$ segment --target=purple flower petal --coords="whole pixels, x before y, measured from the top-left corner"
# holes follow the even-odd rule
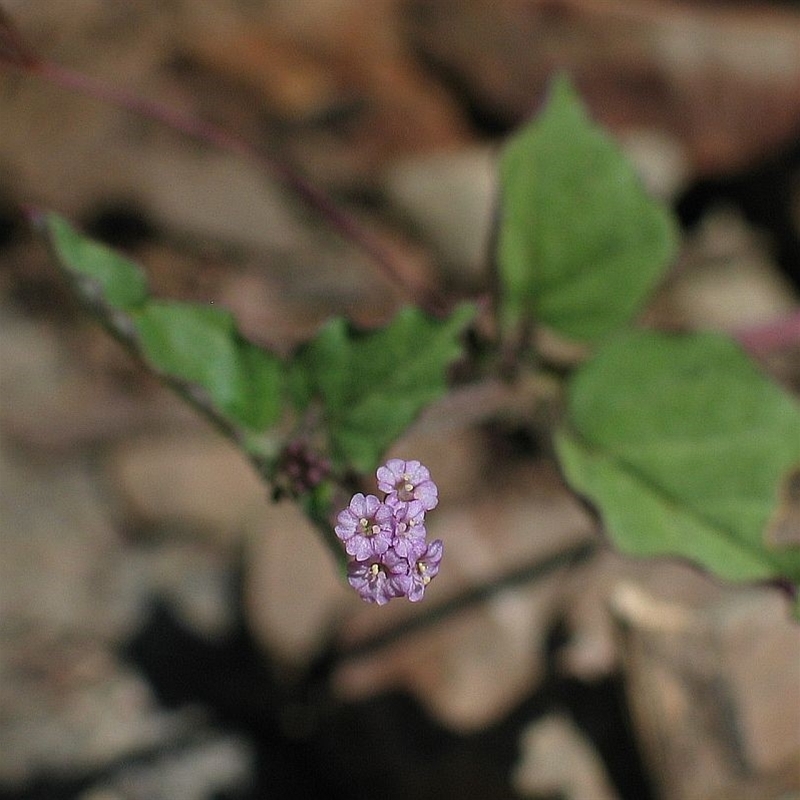
[[[391,459],[377,470],[378,488],[387,495],[384,502],[374,495],[355,494],[346,508],[337,514],[336,536],[344,542],[346,552],[351,559],[348,565],[348,582],[365,601],[382,605],[397,597],[406,596],[413,602],[421,601],[427,586],[439,570],[443,549],[442,540],[426,541],[425,514],[438,504],[438,489],[429,472],[418,460]]]
[[[426,551],[426,538],[427,532],[424,524],[425,514],[425,509],[420,501],[414,500],[409,503],[400,505],[394,508],[395,525],[392,546],[399,556],[415,560]]]
[[[384,563],[380,560],[372,558],[368,561],[360,562],[355,561],[350,563],[348,567],[348,582],[356,590],[363,600],[380,605],[388,603],[393,598],[403,596],[407,593],[410,583],[407,562],[405,566],[396,561],[391,565]]]
[[[390,459],[387,463],[378,469],[376,474],[379,489],[387,494],[385,502],[390,505],[397,506],[415,499],[421,501],[425,510],[430,510],[438,504],[438,489],[431,479],[428,469],[417,460],[405,461],[398,459]]]
[[[360,561],[385,553],[390,546],[394,533],[395,523],[392,509],[372,495],[357,493],[351,500],[348,508],[339,513],[335,530],[337,537],[344,541],[346,552]]]
[[[416,602],[422,599],[425,589],[430,582],[438,573],[443,553],[443,542],[438,539],[429,543],[424,554],[412,565],[410,574],[411,584],[407,594],[410,601]]]

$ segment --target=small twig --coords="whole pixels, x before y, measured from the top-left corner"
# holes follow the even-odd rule
[[[40,57],[29,47],[7,13],[0,8],[0,64],[38,76],[54,85],[73,91],[158,122],[197,140],[254,162],[324,218],[330,226],[364,252],[393,284],[397,285],[418,306],[434,313],[441,313],[447,307],[443,299],[432,288],[412,279],[400,265],[396,257],[375,234],[350,213],[337,204],[331,196],[286,164],[264,153],[243,138],[216,125],[157,101],[142,97],[125,89],[114,86]]]
[[[62,88],[68,89],[158,122],[193,138],[227,152],[253,161],[319,214],[337,231],[367,254],[390,281],[401,288],[417,305],[431,311],[440,311],[445,304],[430,289],[412,282],[377,236],[354,216],[340,207],[331,196],[283,162],[265,154],[243,138],[216,125],[157,101],[142,97],[122,88],[113,86],[50,61],[45,60],[33,63],[15,64]]]
[[[479,584],[447,600],[428,608],[419,615],[403,621],[373,636],[340,649],[336,655],[336,661],[343,662],[369,655],[399,640],[407,635],[428,627],[451,615],[468,609],[489,599],[502,591],[539,580],[557,570],[574,567],[590,558],[596,552],[598,545],[596,541],[585,541],[577,545],[536,562],[522,566],[484,583]]]

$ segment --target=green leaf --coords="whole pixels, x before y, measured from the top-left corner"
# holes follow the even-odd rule
[[[501,160],[502,201],[498,245],[501,326],[509,334],[530,319],[550,327],[569,338],[593,341],[627,324],[640,309],[663,274],[674,253],[677,240],[675,225],[669,213],[646,194],[635,172],[612,140],[590,120],[566,78],[554,83],[548,103],[540,115],[508,142]]]
[[[338,465],[364,472],[374,469],[387,448],[416,417],[423,408],[446,392],[446,369],[461,353],[460,335],[474,315],[474,307],[465,303],[445,320],[432,319],[415,308],[406,308],[385,328],[367,333],[352,331],[342,318],[334,319],[298,353],[293,365],[291,383],[295,401],[302,409],[316,398],[324,410],[334,460]]]
[[[611,341],[574,375],[568,390],[568,426],[557,435],[558,454],[568,482],[597,506],[610,536],[620,549],[630,554],[684,556],[728,580],[755,580],[782,577],[800,584],[800,548],[781,546],[769,538],[768,526],[778,509],[779,487],[800,464],[800,406],[789,395],[765,378],[733,342],[714,333],[679,336],[640,332]]]
[[[283,384],[283,365],[277,357],[245,340],[237,332],[233,318],[229,312],[214,307],[154,300],[149,297],[145,275],[135,263],[76,231],[65,219],[49,212],[44,217],[44,226],[59,262],[68,274],[82,280],[77,289],[87,297],[123,313],[115,317],[99,309],[105,320],[131,347],[140,349],[142,355],[152,368],[166,376],[205,388],[212,402],[229,420],[259,432],[277,421],[281,411]],[[129,330],[138,332],[138,340],[131,340]]]
[[[282,412],[285,368],[283,362],[272,354],[242,338],[237,333],[235,337],[242,371],[243,391],[238,401],[233,404],[234,415],[253,430],[262,431],[276,423]]]
[[[160,372],[204,388],[215,405],[235,421],[255,430],[262,430],[277,420],[281,408],[282,366],[277,358],[243,339],[237,333],[233,317],[229,312],[215,307],[164,301],[150,301],[134,318],[143,355]]]
[[[120,310],[132,310],[142,305],[147,297],[147,284],[145,276],[136,264],[107,247],[79,233],[63,218],[53,213],[47,213],[44,218],[45,227],[56,255],[63,266],[74,276],[87,279],[98,284],[106,303]]]

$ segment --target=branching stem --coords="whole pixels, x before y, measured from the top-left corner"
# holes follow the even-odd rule
[[[54,85],[79,93],[160,123],[195,139],[253,162],[321,216],[333,229],[364,252],[390,282],[399,288],[416,305],[433,313],[442,313],[447,305],[436,291],[413,278],[377,235],[352,214],[336,202],[329,194],[285,163],[265,153],[243,138],[212,123],[158,101],[150,99],[47,60],[38,59],[28,50],[15,28],[10,27],[9,21],[0,17],[4,33],[0,40],[0,61],[8,66],[39,77]]]

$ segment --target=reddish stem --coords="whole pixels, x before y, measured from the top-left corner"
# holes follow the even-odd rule
[[[735,337],[744,349],[753,355],[757,355],[794,346],[800,345],[800,310],[789,316],[770,323],[744,329],[735,334]]]
[[[286,164],[266,155],[240,136],[190,114],[176,110],[163,103],[139,96],[132,92],[103,82],[50,61],[37,59],[25,47],[20,36],[14,34],[14,52],[25,55],[6,59],[7,64],[37,75],[57,86],[74,91],[161,123],[184,134],[225,151],[254,161],[308,205],[315,209],[333,228],[368,255],[390,281],[401,288],[415,304],[432,312],[440,312],[446,307],[443,301],[433,290],[412,279],[399,265],[393,253],[389,251],[378,237],[354,216],[340,207],[326,192],[306,179]],[[2,28],[15,32],[13,28],[6,25]]]

